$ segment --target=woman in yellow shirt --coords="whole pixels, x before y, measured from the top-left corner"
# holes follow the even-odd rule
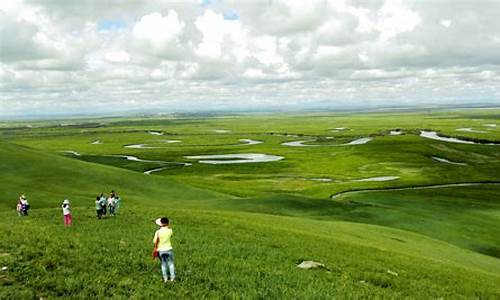
[[[174,283],[175,277],[174,256],[172,247],[170,239],[173,233],[171,228],[169,226],[169,219],[165,217],[156,219],[155,223],[161,227],[155,233],[153,241],[155,245],[155,250],[158,250],[158,255],[161,261],[161,268],[163,276],[164,282],[168,282],[169,280]]]

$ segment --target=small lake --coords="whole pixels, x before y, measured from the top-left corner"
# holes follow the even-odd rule
[[[309,141],[303,140],[299,141],[294,141],[282,143],[281,145],[295,147],[315,147],[320,145],[313,145],[305,144],[303,143],[310,142],[315,142],[312,140],[307,140]]]
[[[400,178],[399,176],[381,176],[379,177],[373,177],[360,179],[354,180],[352,181],[359,182],[376,182],[391,181],[396,180]]]
[[[314,142],[314,140],[303,140],[299,141],[294,141],[282,143],[281,145],[295,147],[313,147],[322,146],[322,145],[312,144],[305,144],[303,143],[310,142]],[[365,138],[360,138],[344,144],[330,145],[324,145],[325,146],[343,146],[360,145],[365,144],[371,141],[373,139],[369,137],[363,137]]]
[[[271,162],[278,161],[284,159],[284,157],[280,156],[266,154],[252,153],[241,153],[237,154],[231,154],[209,155],[185,156],[185,158],[194,160],[198,160],[199,163],[210,164],[231,164],[252,163]]]
[[[262,144],[263,142],[261,141],[249,139],[239,139],[239,141],[245,143],[240,145],[253,145]]]

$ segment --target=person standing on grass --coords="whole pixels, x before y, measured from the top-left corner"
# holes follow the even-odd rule
[[[119,195],[115,195],[114,200],[115,198],[115,206],[114,210],[115,214],[116,214],[121,205],[121,199]]]
[[[63,200],[63,204],[61,206],[63,212],[64,220],[64,225],[67,227],[72,225],[72,218],[70,204],[68,199]]]
[[[103,214],[101,203],[101,198],[98,196],[97,195],[95,202],[95,207],[97,215],[97,218],[100,219],[102,218],[102,212]]]
[[[106,215],[106,211],[107,203],[106,198],[102,192],[100,196],[100,200],[101,210],[102,216],[105,216]]]
[[[109,215],[111,216],[115,216],[115,199],[114,197],[110,195],[110,196],[107,200]]]
[[[18,216],[22,216],[22,205],[20,200],[18,200],[18,202],[16,206],[16,209]]]
[[[173,282],[175,281],[175,275],[174,258],[173,249],[171,243],[171,239],[173,232],[169,225],[171,223],[167,217],[163,217],[156,220],[155,219],[155,223],[161,227],[155,233],[153,241],[154,244],[153,257],[159,257],[161,261],[161,269],[163,277],[164,282],[167,283],[168,281]]]

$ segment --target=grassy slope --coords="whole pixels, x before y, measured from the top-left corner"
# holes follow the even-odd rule
[[[483,129],[483,124],[497,122],[491,113],[477,112],[473,114],[459,112],[427,116],[420,114],[375,114],[355,116],[287,116],[176,120],[126,120],[103,127],[60,127],[1,131],[3,136],[13,142],[44,150],[40,151],[2,143],[0,147],[0,166],[8,174],[0,185],[0,210],[12,208],[19,191],[27,192],[35,207],[58,207],[63,197],[69,196],[78,207],[75,216],[79,225],[68,232],[60,227],[60,209],[33,210],[31,218],[19,219],[10,212],[1,213],[0,260],[12,270],[0,275],[0,284],[5,286],[0,297],[80,295],[84,297],[92,294],[151,297],[163,293],[196,297],[202,295],[223,296],[239,295],[244,290],[246,296],[387,296],[440,297],[444,296],[499,297],[499,260],[463,248],[494,256],[498,255],[498,188],[483,189],[460,188],[426,191],[361,193],[348,195],[336,202],[308,198],[300,195],[323,196],[339,190],[429,182],[448,182],[497,178],[498,152],[493,147],[449,144],[426,140],[411,135],[398,137],[380,136],[366,146],[330,150],[332,158],[324,156],[325,148],[291,148],[278,145],[283,141],[301,139],[267,134],[273,132],[334,136],[339,141],[379,133],[394,128],[433,128],[447,134],[500,140],[499,129]],[[259,152],[286,155],[287,159],[278,163],[242,166],[199,166],[162,174],[200,186],[241,195],[260,195],[256,198],[236,199],[176,183],[171,177],[149,176],[116,168],[81,162],[54,154],[60,150],[76,150],[94,154],[132,154],[151,159],[182,160],[184,154]],[[176,248],[182,284],[166,292],[158,282],[158,268],[147,259],[153,217],[167,213],[176,220]],[[100,191],[108,191],[113,188],[125,196],[126,204],[119,217],[98,223],[93,218],[93,196]],[[345,179],[374,175],[403,175],[401,181],[394,183],[325,184],[306,181],[302,177],[332,176]],[[173,144],[162,150],[123,149],[124,143],[160,143],[157,136],[145,134],[146,130],[163,130],[172,134],[160,138],[183,140],[182,144]],[[301,258],[324,261],[333,272],[301,272],[292,265]],[[142,172],[152,165],[90,158],[94,161]],[[461,167],[437,163],[428,159],[432,155],[468,162],[471,166]],[[241,138],[264,140],[264,144],[253,146],[233,146]],[[486,134],[455,132],[459,126],[487,130]],[[406,231],[334,220],[346,220],[395,227]],[[290,218],[235,212],[235,210],[296,217]],[[349,126],[351,131],[332,133],[328,128]],[[214,134],[214,129],[231,129],[229,134]],[[281,195],[282,191],[293,191],[299,196]],[[96,139],[103,141],[104,145],[89,145]],[[386,273],[388,269],[398,272],[398,277]],[[71,255],[76,249],[82,254],[77,257]],[[14,254],[24,253],[20,262]],[[140,128],[138,132],[119,133]],[[227,276],[228,267],[235,276]],[[473,198],[480,193],[484,199]],[[304,218],[322,219],[315,222]],[[110,253],[104,257],[96,253]],[[48,250],[40,257],[45,246]]]
[[[9,272],[0,278],[3,287],[0,298],[16,297],[78,296],[86,298],[91,296],[156,297],[161,294],[179,297],[226,296],[244,295],[248,297],[365,297],[370,296],[430,298],[463,296],[470,297],[499,297],[500,277],[489,272],[497,273],[499,266],[495,261],[456,247],[421,236],[391,229],[343,222],[326,222],[240,213],[225,213],[183,210],[168,210],[174,222],[178,274],[180,282],[171,288],[164,288],[160,281],[159,266],[150,260],[151,235],[155,229],[152,218],[163,213],[162,209],[150,209],[135,206],[122,211],[119,217],[97,221],[89,209],[75,209],[76,226],[70,229],[62,228],[59,213],[53,210],[39,210],[29,219],[21,219],[3,212],[1,225],[2,264],[9,266]],[[325,263],[329,270],[304,271],[296,268],[295,264],[303,259],[312,259]],[[480,261],[490,270],[481,271],[475,263]],[[392,275],[387,271],[397,272],[398,276]]]
[[[187,208],[193,200],[199,200],[210,199],[214,201],[228,197],[219,193],[193,188],[166,178],[149,176],[140,173],[112,167],[83,162],[70,158],[3,142],[0,142],[0,170],[9,176],[3,176],[0,188],[0,209],[6,210],[15,207],[19,193],[24,192],[27,196],[33,208],[58,207],[64,198],[68,197],[75,206],[87,205],[92,207],[96,196],[101,192],[108,193],[112,188],[122,195],[124,202],[139,203],[146,205],[161,203],[163,199],[178,199],[184,202],[175,201],[175,203]],[[204,201],[196,201],[198,205]]]
[[[95,294],[102,296],[136,296],[151,297],[160,293],[198,297],[202,295],[227,296],[243,294],[258,297],[362,296],[397,296],[435,297],[461,295],[480,297],[499,297],[500,267],[498,260],[419,235],[394,229],[346,222],[331,222],[234,212],[202,211],[194,208],[228,208],[234,201],[222,195],[190,188],[161,177],[149,176],[116,168],[96,165],[2,142],[0,149],[0,167],[11,175],[1,185],[1,210],[9,210],[15,202],[16,192],[22,189],[31,196],[34,207],[58,207],[62,196],[70,195],[75,206],[80,206],[75,211],[76,226],[68,230],[62,228],[59,209],[35,209],[29,218],[17,218],[12,210],[1,213],[0,262],[10,270],[0,276],[0,284],[4,285],[0,298],[73,295],[85,297]],[[151,222],[154,217],[168,213],[175,221],[177,258],[181,282],[172,289],[165,289],[159,283],[158,266],[149,261],[150,239],[155,227]],[[92,197],[97,191],[115,188],[125,196],[125,206],[118,217],[97,222],[93,217]],[[296,269],[294,265],[299,259],[312,259],[325,262],[331,271],[304,271]],[[388,270],[397,272],[399,276],[389,275]]]
[[[500,185],[486,185],[482,186],[458,187],[422,190],[363,192],[348,193],[334,200],[351,206],[352,210],[344,214],[346,219],[366,223],[382,225],[417,232],[466,248],[495,257],[500,258],[500,205],[498,198],[500,191]]]

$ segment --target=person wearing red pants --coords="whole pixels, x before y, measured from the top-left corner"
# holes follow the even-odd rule
[[[70,204],[68,199],[65,199],[61,207],[63,212],[64,218],[64,225],[67,227],[72,225],[72,218]]]

